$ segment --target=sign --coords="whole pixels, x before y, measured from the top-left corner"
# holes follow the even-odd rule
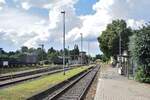
[[[3,61],[3,66],[8,66],[8,61]]]

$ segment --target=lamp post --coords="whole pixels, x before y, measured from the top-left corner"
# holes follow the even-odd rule
[[[119,60],[120,66],[118,67],[122,67],[122,61],[121,54],[122,56],[121,52],[122,54],[121,47],[122,43],[121,45],[122,38],[121,40],[121,33],[119,29]]]
[[[61,13],[63,16],[63,75],[65,75],[65,11],[61,11]]]
[[[88,40],[88,66],[90,63],[90,44]]]
[[[122,58],[121,54],[122,56],[121,51],[122,53],[121,48],[121,34],[120,27],[118,27],[117,30],[119,34],[118,33],[119,37],[119,41],[117,42],[119,42],[118,47],[119,45],[119,55],[118,59],[119,57],[118,62],[119,60],[118,66],[119,70],[118,68],[118,73],[122,75],[123,73],[122,62]]]
[[[70,56],[69,45],[68,48],[68,68],[70,64],[69,65],[70,61]]]
[[[84,34],[80,33],[81,37],[81,66],[82,64],[82,58],[83,46],[83,35]]]
[[[0,48],[0,59],[2,56],[2,48]],[[3,72],[3,65],[0,70],[0,75],[1,74],[3,74],[1,72]]]

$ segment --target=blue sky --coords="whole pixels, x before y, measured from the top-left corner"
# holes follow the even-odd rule
[[[92,6],[98,1],[96,0],[78,0],[80,1],[75,4],[76,12],[78,15],[86,15],[95,13],[95,12],[92,8]]]
[[[0,39],[0,47],[7,51],[19,49],[22,46],[34,47],[35,48],[39,47],[39,44],[45,44],[45,49],[49,49],[52,45],[55,49],[62,49],[62,16],[60,12],[65,9],[66,13],[66,47],[73,48],[74,44],[78,44],[80,48],[80,33],[83,33],[84,47],[83,46],[84,51],[87,51],[87,47],[88,41],[90,44],[90,54],[93,55],[101,53],[97,39],[97,38],[106,27],[106,25],[115,19],[122,19],[126,20],[128,26],[133,27],[131,28],[136,29],[143,24],[149,21],[150,17],[150,13],[147,12],[150,7],[150,1],[148,0],[141,1],[137,0],[0,0]]]
[[[6,0],[5,3],[7,9],[8,8],[19,9],[19,8],[23,10],[21,11],[31,15],[40,17],[41,18],[45,20],[48,20],[49,16],[49,9],[47,9],[40,7],[34,6],[29,9],[27,9],[27,10],[20,7],[21,6],[20,3],[22,3],[18,0],[19,1],[10,0]],[[79,0],[78,2],[74,4],[75,10],[76,8],[75,13],[78,15],[76,16],[84,15],[93,14],[94,12],[92,8],[92,7],[96,2],[96,0]],[[19,49],[21,45],[17,46],[19,45],[10,45],[10,43],[5,41],[2,41],[4,42],[0,44],[0,45],[3,49],[8,51],[13,50]],[[52,46],[57,49],[61,49],[62,46],[59,44],[53,42],[49,42],[45,41],[40,43],[44,43],[46,48],[47,49],[51,47],[49,46]],[[77,41],[73,43],[68,43],[69,46],[70,44],[70,48],[74,48],[73,47],[74,44],[78,44],[80,46],[79,44],[81,43],[78,41]],[[96,50],[95,53],[99,53],[99,50]],[[87,48],[88,47],[85,47],[85,51]],[[5,7],[3,8],[4,10],[5,8]],[[86,41],[85,44],[86,46]]]

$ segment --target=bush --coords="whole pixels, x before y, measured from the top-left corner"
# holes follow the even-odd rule
[[[135,79],[141,82],[143,82],[143,78],[145,77],[144,72],[144,71],[140,66],[136,71]]]
[[[144,26],[140,29],[133,32],[134,34],[131,38],[130,36],[129,49],[130,55],[133,60],[135,61],[138,66],[139,66],[141,67],[137,69],[136,75],[135,79],[141,82],[143,82],[150,83],[150,24],[146,24],[148,25]]]
[[[145,73],[143,68],[141,67],[139,67],[136,71],[135,79],[140,82],[149,83],[150,83],[150,76],[147,76]]]

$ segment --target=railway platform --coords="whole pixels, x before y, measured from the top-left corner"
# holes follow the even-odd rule
[[[97,90],[95,95],[95,99],[93,100],[150,100],[150,85],[148,84],[140,83],[133,80],[130,80],[125,77],[118,74],[117,72],[117,68],[113,68],[109,66],[104,66],[106,67],[101,67],[101,71],[98,79]]]

